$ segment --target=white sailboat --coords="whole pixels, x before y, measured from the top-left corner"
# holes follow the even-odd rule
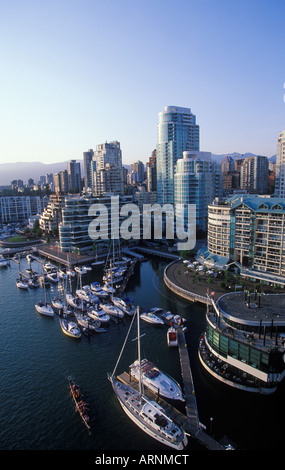
[[[59,318],[60,327],[65,335],[75,338],[80,338],[81,336],[81,332],[78,326],[75,322],[71,321],[66,318]]]
[[[43,285],[44,289],[45,302],[40,301],[38,304],[35,304],[35,308],[38,313],[48,316],[53,317],[54,315],[54,311],[52,307],[49,303],[47,303],[45,282]]]
[[[20,278],[16,280],[16,284],[17,288],[22,289],[23,289],[27,290],[28,288],[29,287],[27,282],[25,281],[20,277]]]
[[[141,366],[139,369],[139,391],[129,385],[122,382],[115,377],[115,373],[125,345],[135,317],[137,317],[138,360],[141,365],[140,340],[140,326],[139,311],[137,308],[137,315],[134,315],[125,341],[114,370],[112,374],[108,376],[114,391],[123,409],[129,418],[140,428],[151,437],[167,446],[177,450],[183,450],[187,444],[188,440],[184,430],[177,425],[166,413],[164,409],[157,403],[148,399],[142,392],[142,381]]]

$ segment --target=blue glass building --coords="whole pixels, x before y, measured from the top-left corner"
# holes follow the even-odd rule
[[[196,123],[196,116],[191,113],[191,109],[173,106],[167,106],[164,111],[159,113],[157,152],[157,201],[159,204],[174,203],[174,168],[178,159],[182,158],[184,151],[199,151],[199,127]]]

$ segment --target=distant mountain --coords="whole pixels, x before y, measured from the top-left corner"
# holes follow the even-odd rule
[[[249,153],[250,152],[242,154],[241,154],[237,152],[232,152],[234,153],[218,154],[213,154],[212,152],[212,160],[216,161],[220,163],[221,163],[223,159],[227,156],[229,156],[233,158],[234,160],[237,159],[241,159],[256,155],[257,154]],[[271,156],[273,157],[268,158],[268,160],[273,161],[275,164],[276,162],[276,155]]]
[[[23,180],[24,184],[27,184],[29,178],[33,178],[33,179],[36,184],[39,180],[39,177],[43,175],[56,173],[63,170],[67,169],[67,165],[68,161],[54,163],[50,164],[46,164],[39,162],[24,162],[10,163],[0,164],[0,185],[10,185],[12,180],[17,179]],[[83,161],[78,159],[76,161],[80,162],[83,170]],[[82,172],[83,177],[83,171]]]
[[[25,185],[27,183],[29,178],[32,178],[36,184],[39,180],[40,176],[48,174],[53,174],[66,169],[68,161],[49,164],[45,164],[40,162],[26,162],[8,163],[0,164],[0,186],[9,186],[14,179],[22,179]],[[249,153],[241,154],[237,152],[232,153],[222,154],[212,154],[212,159],[220,163],[225,156],[230,156],[235,159],[238,158],[246,158],[255,154]],[[75,160],[80,163],[81,167],[81,174],[83,178],[83,160],[77,159]],[[269,158],[270,161],[276,162],[276,155]],[[130,169],[130,165],[123,164],[124,168]]]

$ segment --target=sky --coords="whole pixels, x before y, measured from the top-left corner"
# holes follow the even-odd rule
[[[275,154],[278,133],[285,128],[285,93],[284,28],[285,0],[107,0],[0,0],[0,163],[41,161],[45,164],[83,158],[83,152],[107,141],[119,140],[124,164],[140,160],[146,163],[156,145],[158,114],[170,105],[190,108],[200,127],[200,150],[220,154],[236,152],[271,156]]]

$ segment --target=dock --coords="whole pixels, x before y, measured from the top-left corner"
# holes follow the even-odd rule
[[[117,291],[117,295],[120,296],[124,293],[125,290],[127,285],[130,278],[134,272],[135,267],[137,262],[137,260],[132,260],[128,268],[127,272],[121,285],[118,289]]]
[[[203,445],[210,450],[226,450],[223,446],[204,431],[200,425],[198,411],[193,380],[185,337],[184,333],[181,327],[177,328],[178,344],[182,377],[184,390],[186,412],[187,416],[188,424],[187,428],[191,436],[199,441]]]

